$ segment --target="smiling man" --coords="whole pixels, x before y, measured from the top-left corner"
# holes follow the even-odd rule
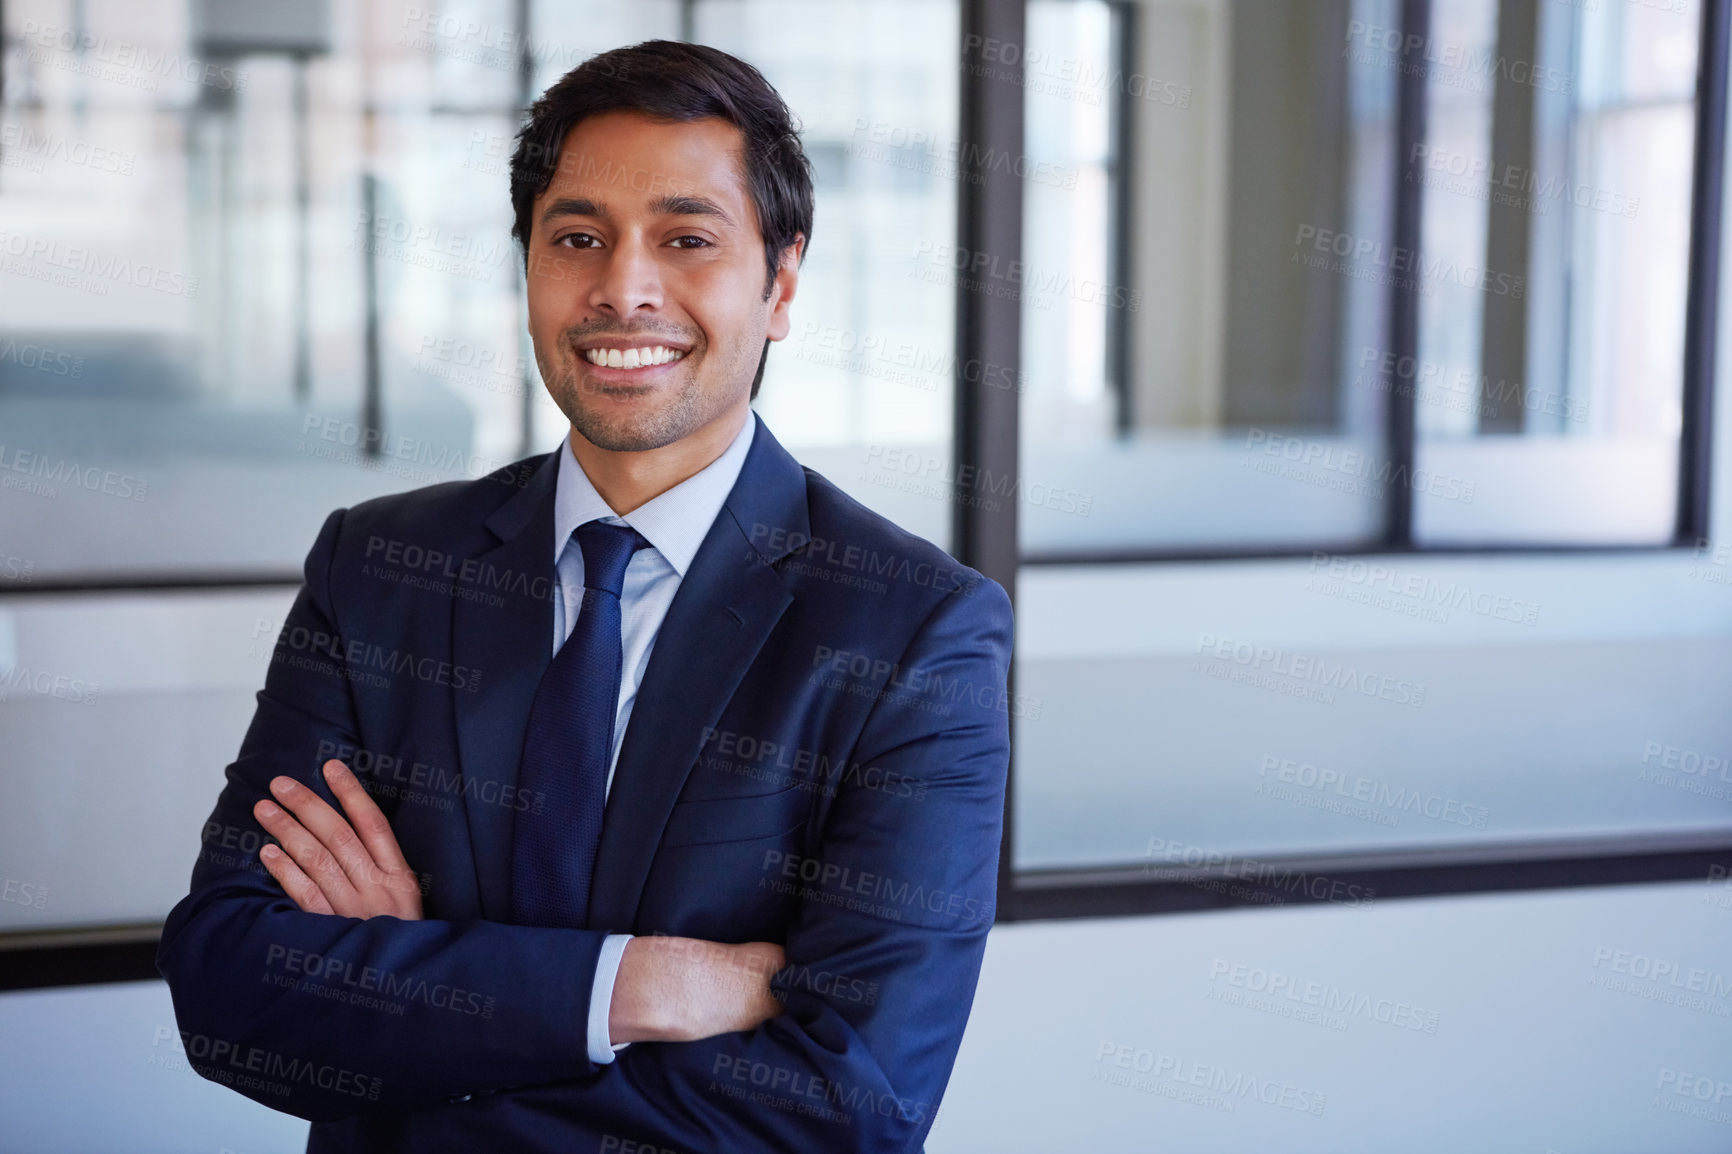
[[[652,41],[591,58],[537,101],[513,159],[514,232],[525,253],[531,335],[543,380],[572,428],[557,450],[480,481],[432,487],[334,512],[313,545],[251,726],[206,829],[190,893],[169,915],[159,953],[190,1064],[203,1075],[314,1123],[308,1150],[905,1151],[920,1149],[956,1057],[992,917],[1008,745],[1009,602],[998,586],[878,517],[793,460],[751,411],[771,342],[784,338],[813,219],[810,170],[785,105],[754,68],[712,48]]]

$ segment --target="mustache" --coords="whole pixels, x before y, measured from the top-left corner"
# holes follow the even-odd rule
[[[575,345],[579,342],[594,338],[613,338],[627,340],[646,338],[662,338],[679,345],[695,348],[702,342],[696,334],[687,333],[673,326],[659,325],[640,325],[627,328],[605,323],[590,323],[571,326],[562,332],[561,340],[568,345]]]

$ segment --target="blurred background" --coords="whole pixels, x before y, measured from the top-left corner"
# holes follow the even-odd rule
[[[1732,1144],[1732,405],[1715,403],[1728,316],[1721,246],[1728,12],[1693,0],[0,0],[0,1151],[299,1151],[307,1126],[197,1078],[180,1055],[167,993],[148,964],[160,919],[180,896],[315,531],[332,507],[491,469],[556,446],[564,429],[530,357],[506,173],[523,107],[594,52],[659,36],[710,43],[756,63],[802,120],[818,208],[789,338],[772,349],[757,412],[799,458],[878,511],[1003,581],[1018,606],[1012,793],[996,926],[968,1036],[930,1151],[1332,1150],[1708,1151]],[[1193,1092],[1199,1068],[1282,1088],[1271,1099]]]

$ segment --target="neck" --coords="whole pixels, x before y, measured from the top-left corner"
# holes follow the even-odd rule
[[[660,448],[642,451],[611,451],[596,446],[574,428],[569,437],[571,451],[594,488],[616,515],[625,515],[696,474],[719,458],[742,428],[749,411],[748,399],[698,430]]]

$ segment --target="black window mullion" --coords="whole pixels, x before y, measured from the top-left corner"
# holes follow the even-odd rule
[[[1020,303],[1016,298],[975,291],[961,275],[957,282],[953,446],[956,482],[953,495],[952,546],[955,557],[1000,583],[1013,597],[1018,563],[1017,500],[983,502],[970,498],[979,491],[1002,491],[1002,483],[1018,475],[1018,391],[999,384],[1020,378]],[[1023,0],[962,0],[960,6],[959,147],[957,225],[959,253],[988,255],[1000,267],[1012,267],[1021,260],[1023,197],[1017,165],[991,164],[991,157],[1020,156],[1024,148],[1024,115],[1020,60],[1025,42],[1026,13]],[[999,915],[1013,917],[1014,769],[1007,788],[999,867]],[[1005,64],[1004,45],[1013,45],[1012,64]]]
[[[1106,97],[1110,104],[1111,121],[1108,133],[1107,186],[1108,190],[1107,281],[1112,286],[1128,286],[1133,262],[1131,256],[1133,229],[1132,149],[1135,138],[1134,117],[1137,111],[1128,81],[1110,86]],[[1128,310],[1120,306],[1106,309],[1106,379],[1115,401],[1115,431],[1120,438],[1129,437],[1135,425],[1134,394],[1130,379]],[[1137,4],[1128,0],[1111,0],[1113,57],[1117,75],[1128,79],[1136,74],[1139,18]]]
[[[1392,246],[1396,252],[1414,256],[1419,250],[1422,237],[1423,175],[1415,158],[1417,145],[1425,144],[1427,128],[1425,44],[1431,21],[1431,0],[1403,0],[1401,11],[1403,42],[1397,79],[1396,163],[1391,176],[1395,182]],[[1389,373],[1384,381],[1388,474],[1397,482],[1388,487],[1382,547],[1389,550],[1413,549],[1413,526],[1416,399],[1413,388],[1404,388],[1399,374]],[[1388,344],[1389,364],[1417,363],[1419,354],[1419,291],[1415,277],[1392,278],[1389,301]]]
[[[1725,3],[1703,3],[1699,56],[1689,258],[1683,358],[1682,413],[1677,538],[1679,544],[1691,544],[1708,537],[1713,427],[1712,409],[1717,343],[1718,307],[1728,72],[1728,31],[1732,18]]]

